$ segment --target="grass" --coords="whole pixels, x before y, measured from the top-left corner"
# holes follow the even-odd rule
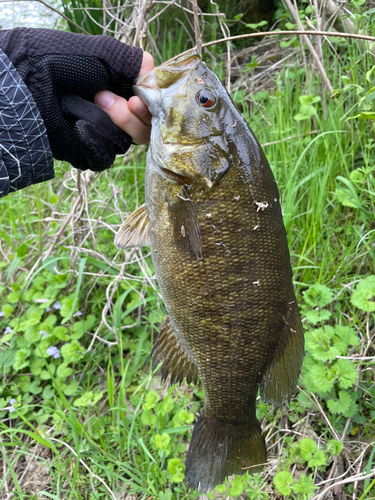
[[[0,200],[1,245],[0,328],[14,330],[3,335],[0,346],[0,409],[0,434],[1,450],[0,498],[35,499],[197,499],[198,493],[187,490],[182,480],[184,459],[196,412],[201,406],[204,395],[200,386],[164,387],[151,371],[149,352],[165,315],[147,249],[118,252],[113,243],[114,233],[128,213],[143,202],[145,148],[136,148],[109,171],[99,175],[71,171],[67,164],[58,163],[56,180],[11,195]],[[319,499],[324,489],[340,483],[345,498],[373,498],[375,393],[373,380],[374,314],[353,304],[354,292],[363,278],[374,273],[375,180],[372,121],[347,119],[357,114],[360,100],[374,83],[364,77],[372,63],[355,43],[348,44],[340,62],[325,48],[326,65],[330,65],[330,78],[339,92],[333,100],[323,93],[319,77],[312,71],[307,75],[295,69],[300,67],[298,46],[293,67],[284,67],[273,77],[274,85],[266,91],[248,95],[245,90],[233,95],[243,110],[266,153],[282,194],[282,201],[297,294],[308,336],[330,333],[329,327],[349,327],[355,338],[343,345],[337,333],[323,340],[326,358],[316,359],[317,349],[308,350],[304,369],[326,370],[324,378],[337,377],[328,391],[318,387],[322,380],[301,377],[300,387],[288,408],[277,410],[260,402],[258,410],[269,449],[270,463],[263,474],[238,478],[215,494],[219,497]],[[355,377],[345,383],[335,371],[337,358],[329,359],[330,351],[339,344],[341,354],[355,369]],[[322,98],[313,104],[317,112],[301,122],[293,119],[301,110],[303,95]],[[44,354],[49,347],[59,348],[60,358]],[[52,244],[49,258],[41,258]],[[316,444],[301,441],[305,436]],[[349,396],[349,409],[343,405]],[[365,88],[361,94],[355,84]]]

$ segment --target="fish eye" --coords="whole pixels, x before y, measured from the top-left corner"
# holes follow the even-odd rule
[[[210,91],[206,90],[202,90],[198,92],[197,96],[197,100],[200,105],[205,108],[209,108],[213,107],[216,102],[216,98]]]

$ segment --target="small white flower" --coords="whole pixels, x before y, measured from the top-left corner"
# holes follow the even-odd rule
[[[51,311],[51,307],[47,307],[46,310],[46,312],[50,312]]]
[[[4,334],[12,333],[13,331],[8,325],[5,329]]]
[[[78,311],[74,314],[72,315],[75,317],[80,316],[84,313],[80,312],[82,311]]]
[[[0,312],[0,318],[5,316],[5,313],[1,311]]]
[[[38,333],[40,333],[41,336],[42,334],[42,338],[44,338],[49,334],[45,331],[42,330]]]
[[[60,353],[59,349],[54,346],[50,346],[47,350],[47,354],[54,357],[55,359],[60,358]]]
[[[54,309],[57,310],[61,309],[61,305],[59,301],[56,301],[54,305],[53,306]]]

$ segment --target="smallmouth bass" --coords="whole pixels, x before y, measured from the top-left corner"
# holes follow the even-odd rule
[[[223,482],[228,475],[260,470],[268,458],[260,425],[256,418],[256,400],[258,388],[264,401],[279,405],[289,400],[296,386],[304,353],[303,331],[293,288],[289,254],[276,183],[265,156],[256,139],[219,80],[206,66],[193,50],[186,54],[138,78],[133,89],[148,107],[152,115],[152,131],[146,169],[146,203],[134,212],[119,230],[114,243],[120,248],[150,245],[156,274],[168,315],[164,326],[152,350],[154,368],[162,361],[162,378],[171,377],[171,382],[202,382],[206,397],[203,409],[195,426],[187,455],[185,477],[188,486],[204,492]]]

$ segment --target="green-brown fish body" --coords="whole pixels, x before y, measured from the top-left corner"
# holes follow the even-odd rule
[[[158,68],[136,81],[135,92],[148,106],[153,116],[151,142],[148,153],[146,172],[146,203],[125,222],[116,238],[116,244],[121,248],[150,244],[154,266],[168,314],[167,321],[153,348],[154,366],[162,362],[162,377],[170,375],[173,382],[201,380],[206,394],[204,408],[195,426],[188,454],[185,475],[188,484],[203,491],[213,488],[231,474],[254,470],[267,459],[264,441],[256,415],[256,397],[259,386],[264,401],[279,405],[289,400],[295,388],[303,359],[303,333],[293,289],[289,255],[276,182],[260,146],[218,79],[193,52]]]

